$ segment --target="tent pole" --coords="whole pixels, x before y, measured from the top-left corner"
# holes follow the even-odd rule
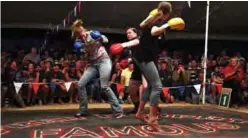
[[[211,2],[207,1],[206,16],[206,25],[205,40],[205,45],[204,60],[203,59],[204,67],[204,71],[203,86],[203,92],[202,103],[205,104],[205,100],[206,88],[206,81],[207,65],[207,60],[208,44],[208,39],[209,23],[209,11],[210,3]]]

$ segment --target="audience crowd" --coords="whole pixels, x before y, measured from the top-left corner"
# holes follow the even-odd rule
[[[24,50],[20,50],[14,55],[10,53],[4,52],[1,53],[1,70],[2,106],[10,106],[17,105],[21,107],[29,106],[38,104],[39,105],[58,103],[78,103],[77,81],[84,73],[85,68],[87,68],[87,62],[85,59],[83,54],[79,52],[62,51],[59,49],[54,49],[44,50],[42,53],[38,54],[38,50],[34,47],[32,47],[28,54]],[[207,62],[206,84],[203,84],[203,64],[204,62],[202,57],[178,51],[169,52],[163,49],[157,59],[156,63],[163,86],[169,88],[169,96],[164,96],[162,91],[161,94],[161,101],[167,103],[172,103],[180,101],[184,101],[194,104],[198,104],[201,100],[201,95],[196,92],[193,85],[200,84],[206,85],[206,102],[213,104],[218,104],[219,97],[221,92],[218,88],[218,85],[223,85],[223,87],[233,89],[231,101],[231,106],[247,106],[248,102],[248,63],[244,57],[242,57],[240,53],[230,56],[223,50],[220,55],[213,55],[209,54]],[[127,68],[123,69],[120,63],[120,57],[112,57],[113,65],[112,74],[109,84],[116,94],[120,103],[126,103],[130,102],[127,92],[130,77],[134,68],[132,62]],[[99,103],[107,101],[105,94],[100,92],[99,78],[97,77],[87,84],[87,91],[90,103]],[[23,85],[18,93],[16,91],[13,82],[22,82]],[[71,86],[67,92],[64,82],[72,82]],[[121,84],[124,86],[122,90],[117,92],[116,84]],[[39,83],[39,88],[37,92],[34,92],[34,83]]]

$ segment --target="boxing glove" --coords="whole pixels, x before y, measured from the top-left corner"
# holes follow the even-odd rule
[[[108,43],[108,38],[104,35],[102,35],[99,31],[93,30],[90,32],[91,39],[92,38],[95,40],[101,40],[102,43]]]
[[[161,15],[161,12],[158,11],[158,9],[155,9],[153,10],[148,14],[152,16],[157,16]]]
[[[165,29],[170,28],[176,30],[183,30],[185,27],[185,23],[183,19],[178,17],[170,19],[167,23],[161,26],[161,27]]]
[[[110,47],[110,53],[113,55],[117,55],[122,53],[124,49],[121,43],[114,43],[116,44],[112,44]]]
[[[127,68],[129,64],[129,60],[128,59],[124,59],[120,61],[119,64],[122,69],[123,69]]]
[[[102,35],[99,31],[93,30],[90,32],[90,36],[94,39],[101,39]]]
[[[74,48],[77,49],[83,48],[84,44],[80,41],[75,41],[74,44]]]

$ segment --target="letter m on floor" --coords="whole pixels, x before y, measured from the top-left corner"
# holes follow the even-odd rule
[[[100,128],[103,132],[104,133],[104,137],[108,137],[112,138],[114,137],[116,138],[124,135],[129,136],[134,135],[140,137],[148,137],[149,135],[138,129],[132,126],[126,126],[121,129],[117,129],[109,127],[100,127]]]

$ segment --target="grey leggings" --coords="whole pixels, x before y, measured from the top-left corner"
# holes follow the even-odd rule
[[[150,105],[153,106],[158,106],[160,95],[160,94],[162,90],[162,84],[159,75],[158,71],[153,61],[146,62],[142,61],[138,61],[137,59],[133,58],[134,62],[137,64],[145,78],[147,80],[148,86],[144,92],[142,99],[145,102],[149,101],[150,98]]]

